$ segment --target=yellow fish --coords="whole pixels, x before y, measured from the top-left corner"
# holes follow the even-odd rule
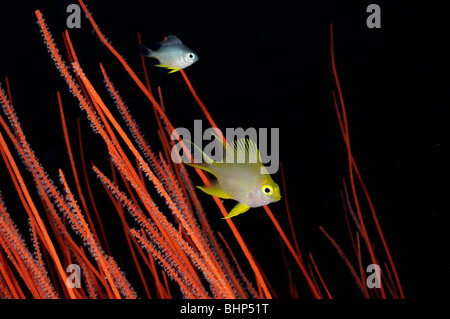
[[[222,142],[225,154],[223,161],[219,162],[214,161],[202,151],[193,143],[191,142],[203,155],[206,162],[198,163],[185,163],[185,164],[202,169],[214,175],[217,179],[213,184],[206,186],[197,186],[200,190],[210,195],[225,199],[233,199],[239,202],[224,219],[229,219],[247,211],[251,208],[266,205],[273,202],[279,201],[281,197],[279,185],[275,183],[261,161],[259,151],[255,143],[248,139],[242,139],[235,141],[232,146],[228,143],[223,143],[221,139],[215,136],[217,140]]]

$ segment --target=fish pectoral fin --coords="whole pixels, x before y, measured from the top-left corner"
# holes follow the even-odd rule
[[[230,195],[225,192],[220,186],[216,184],[217,185],[207,186],[197,186],[197,188],[198,188],[207,194],[221,198],[225,199],[229,199],[231,198]]]
[[[244,213],[250,209],[250,207],[244,204],[240,203],[239,203],[234,206],[234,207],[226,217],[222,218],[223,219],[228,219],[236,216],[242,213]]]

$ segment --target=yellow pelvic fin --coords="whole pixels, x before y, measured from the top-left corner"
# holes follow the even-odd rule
[[[205,186],[197,186],[197,188],[210,195],[225,199],[229,199],[231,198],[230,195],[223,191],[223,190],[220,186],[216,184],[217,185]]]
[[[156,64],[153,66],[164,68],[171,70],[171,71],[167,73],[171,73],[176,72],[180,70],[179,68],[174,68],[167,65],[161,64]]]
[[[170,68],[172,68],[167,65],[160,64],[156,64],[152,66],[158,67],[170,69]]]
[[[250,209],[250,207],[244,204],[240,203],[239,203],[234,206],[234,207],[226,217],[221,219],[228,219],[236,216],[242,213],[244,213]]]
[[[180,70],[180,68],[171,68],[171,71],[167,73],[170,73],[168,74],[176,72]]]

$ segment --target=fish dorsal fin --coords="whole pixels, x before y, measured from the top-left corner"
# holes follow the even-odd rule
[[[182,43],[177,37],[173,35],[170,35],[166,37],[163,42],[165,45],[182,44]]]
[[[226,161],[236,163],[261,163],[260,153],[258,149],[257,144],[250,139],[246,138],[242,138],[235,141],[227,148]]]
[[[213,132],[210,133],[215,137],[215,139],[220,142],[223,147],[224,154],[224,162],[231,163],[261,163],[260,153],[256,143],[250,139],[246,138],[242,138],[237,140],[232,143],[224,142],[223,139]],[[223,161],[218,161],[219,164]]]

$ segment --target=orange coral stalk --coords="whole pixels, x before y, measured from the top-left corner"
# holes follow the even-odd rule
[[[365,242],[373,263],[376,263],[376,257],[371,245],[365,225],[363,221],[358,199],[356,194],[356,190],[353,172],[355,172],[369,205],[376,228],[391,267],[401,298],[405,298],[396,269],[376,214],[375,210],[356,163],[351,151],[347,117],[343,96],[337,72],[334,51],[333,30],[333,26],[331,23],[330,28],[331,61],[333,73],[339,97],[340,107],[341,107],[340,111],[335,97],[334,102],[342,134],[347,148],[349,167],[350,179],[353,196],[361,228],[361,234]],[[382,286],[381,291],[382,298],[386,298],[386,295]]]
[[[311,253],[309,255],[313,266],[315,271],[317,274],[322,285],[326,292],[329,299],[333,299],[323,279],[321,274],[320,273],[316,264]]]
[[[326,232],[322,226],[319,226],[320,229],[328,239],[334,247],[349,269],[351,273],[351,274],[355,280],[361,291],[365,296],[367,298],[368,298],[367,291],[365,288],[365,286],[362,281],[359,277],[356,271],[342,250],[333,238]]]
[[[71,209],[66,211],[73,228],[81,235],[86,244],[92,252],[92,254],[99,262],[104,272],[112,290],[116,298],[121,299],[121,296],[115,281],[114,281],[110,271],[111,267],[114,267],[110,260],[110,258],[104,254],[95,239],[89,227],[83,217],[69,188],[63,172],[59,169],[60,178],[65,190],[68,204]],[[130,287],[126,287],[125,293],[132,297],[134,294]],[[111,270],[117,271],[117,269],[113,269]]]
[[[43,240],[56,266],[61,279],[65,282],[67,277],[67,275],[64,270],[55,249],[54,245],[38,212],[32,200],[24,181],[16,164],[0,132],[0,143],[12,168],[33,215],[40,229],[43,236]],[[17,134],[25,149],[29,147],[22,132],[18,121],[10,104],[3,91],[0,88],[0,98],[5,111],[13,124]],[[31,150],[29,148],[26,155],[29,156],[30,162],[34,162],[35,167],[39,174],[39,172],[45,176],[40,167]],[[69,290],[70,298],[76,298],[75,294]],[[50,182],[46,187],[51,187]],[[23,158],[28,161],[26,157]]]
[[[173,132],[176,139],[180,139],[178,134],[160,106],[149,91],[144,85],[122,57],[112,46],[106,39],[106,38],[98,27],[89,11],[87,9],[83,1],[79,0],[79,2],[82,8],[95,31],[101,41],[119,61],[135,82],[152,103],[154,108],[157,110],[162,119],[168,127],[169,131]],[[257,279],[261,284],[264,290],[266,297],[270,297],[270,293],[254,261],[245,244],[234,226],[233,222],[227,219],[228,224],[233,226],[230,226],[233,232],[251,265],[251,266],[255,273]],[[204,173],[197,169],[197,172],[204,181],[206,180],[205,184],[209,183]],[[219,201],[215,199],[222,213],[226,216],[226,211]],[[190,153],[188,148],[182,143],[184,151],[188,154]]]
[[[309,286],[312,293],[315,298],[322,299],[319,292],[317,287],[314,284],[309,276],[307,271],[299,257],[296,253],[292,245],[287,238],[284,232],[276,219],[273,215],[270,209],[266,204],[264,208],[269,217],[276,228],[281,237],[290,251],[295,260],[303,274]]]
[[[59,91],[57,91],[57,96],[60,113],[63,130],[64,137],[68,155],[69,155],[69,159],[79,198],[80,198],[81,202],[87,218],[88,222],[91,226],[94,237],[98,240],[98,235],[94,227],[85,198],[82,192],[80,183],[72,152],[72,150],[65,120],[63,107]],[[106,238],[105,241],[106,243]]]

